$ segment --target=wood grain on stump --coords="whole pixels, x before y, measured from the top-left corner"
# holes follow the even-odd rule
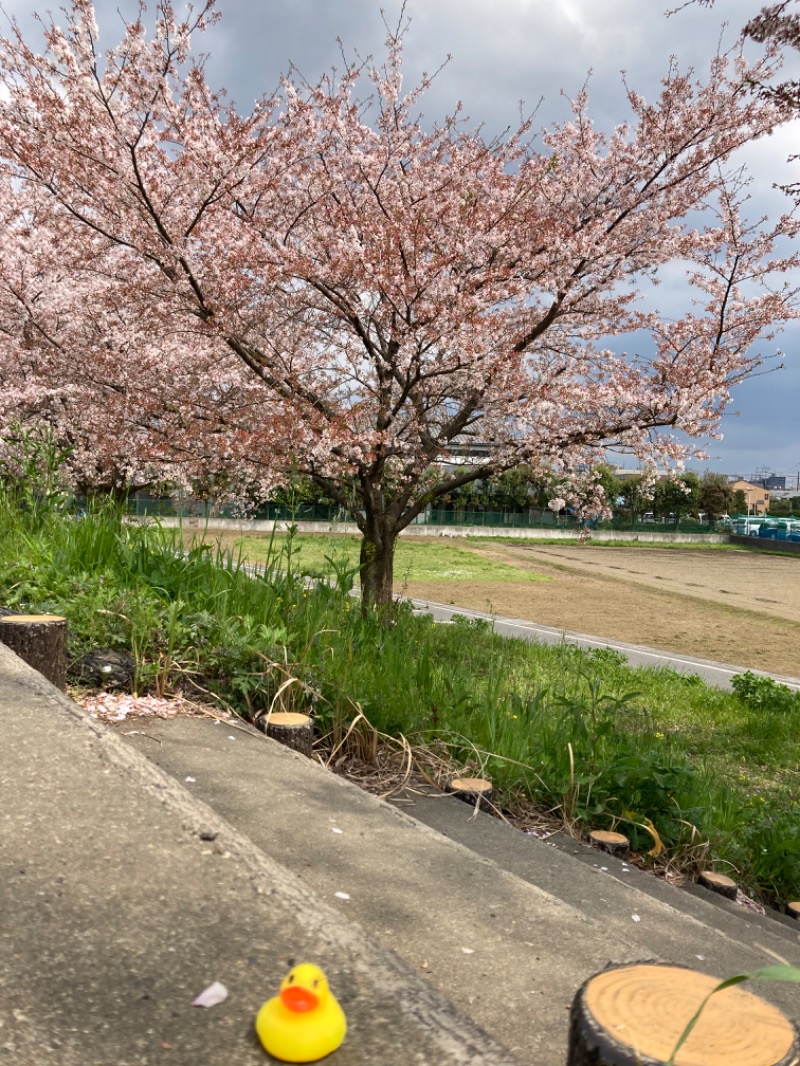
[[[637,963],[610,968],[590,978],[579,990],[572,1005],[567,1066],[665,1066],[680,1037],[706,996],[721,982],[714,978],[682,967],[652,963]],[[737,986],[716,994],[707,1003],[692,1033],[676,1056],[675,1066],[796,1066],[800,1052],[800,1036],[791,1022],[775,1007]]]
[[[312,754],[313,744],[313,726],[311,718],[307,715],[297,712],[275,712],[260,719],[260,725],[269,737],[290,748],[310,758]]]
[[[47,680],[62,691],[66,689],[67,643],[67,620],[61,616],[45,615],[18,615],[10,614],[0,617],[0,640],[5,644],[30,666],[41,673]]]
[[[735,900],[737,896],[738,887],[735,881],[725,875],[711,871],[705,871],[698,875],[698,883],[702,886],[707,888],[731,900]]]
[[[600,849],[618,858],[627,858],[630,851],[630,843],[628,838],[622,834],[611,831],[595,830],[588,835],[591,843]]]
[[[465,778],[459,777],[451,779],[447,787],[448,791],[459,798],[473,805],[477,805],[482,800],[489,800],[492,795],[492,785],[489,780],[476,778]]]

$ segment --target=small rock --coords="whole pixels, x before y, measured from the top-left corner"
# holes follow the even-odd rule
[[[73,664],[70,671],[79,681],[91,684],[104,689],[119,688],[129,688],[135,672],[135,662],[129,654],[107,648],[95,648]]]

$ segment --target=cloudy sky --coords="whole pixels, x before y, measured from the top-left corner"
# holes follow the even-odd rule
[[[432,118],[440,117],[461,99],[467,114],[493,134],[516,122],[522,100],[526,114],[538,106],[537,126],[567,118],[567,98],[579,91],[591,70],[589,88],[595,124],[608,129],[627,117],[620,73],[624,70],[632,87],[653,96],[673,54],[681,66],[703,70],[718,47],[733,44],[739,29],[760,5],[760,0],[719,0],[711,10],[693,5],[666,18],[666,8],[679,6],[681,0],[408,0],[405,13],[412,20],[405,47],[405,69],[411,82],[423,71],[434,72],[452,55],[425,101],[423,112]],[[274,88],[291,63],[312,83],[332,66],[342,66],[341,53],[381,56],[386,31],[380,11],[392,27],[398,24],[402,5],[393,0],[217,0],[223,19],[203,40],[203,50],[211,53],[207,73],[213,88],[225,87],[241,110],[248,110],[257,96]],[[780,341],[787,367],[740,385],[723,423],[724,441],[709,443],[710,459],[698,467],[748,476],[761,469],[792,475],[792,484],[800,480],[800,324],[786,331]],[[752,199],[754,211],[776,213],[787,209],[787,199],[772,187],[793,173],[785,157],[800,150],[800,125],[795,125],[748,151],[746,162],[753,176]],[[137,8],[130,0],[98,0],[96,7],[102,43],[115,44],[121,19]],[[49,0],[3,0],[2,7],[34,34],[31,10],[47,11]],[[677,310],[685,295],[677,282],[665,295]]]

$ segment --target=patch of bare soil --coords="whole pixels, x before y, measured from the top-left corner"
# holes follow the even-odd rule
[[[511,545],[464,541],[459,547],[547,576],[550,580],[536,583],[410,583],[402,590],[408,595],[556,627],[790,676],[800,676],[800,559],[748,552],[621,547],[541,545],[531,542]]]

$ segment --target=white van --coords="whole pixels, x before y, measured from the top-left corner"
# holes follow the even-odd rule
[[[758,536],[761,530],[764,520],[763,516],[754,516],[750,517],[739,517],[733,522],[732,530],[735,534],[740,535]]]

